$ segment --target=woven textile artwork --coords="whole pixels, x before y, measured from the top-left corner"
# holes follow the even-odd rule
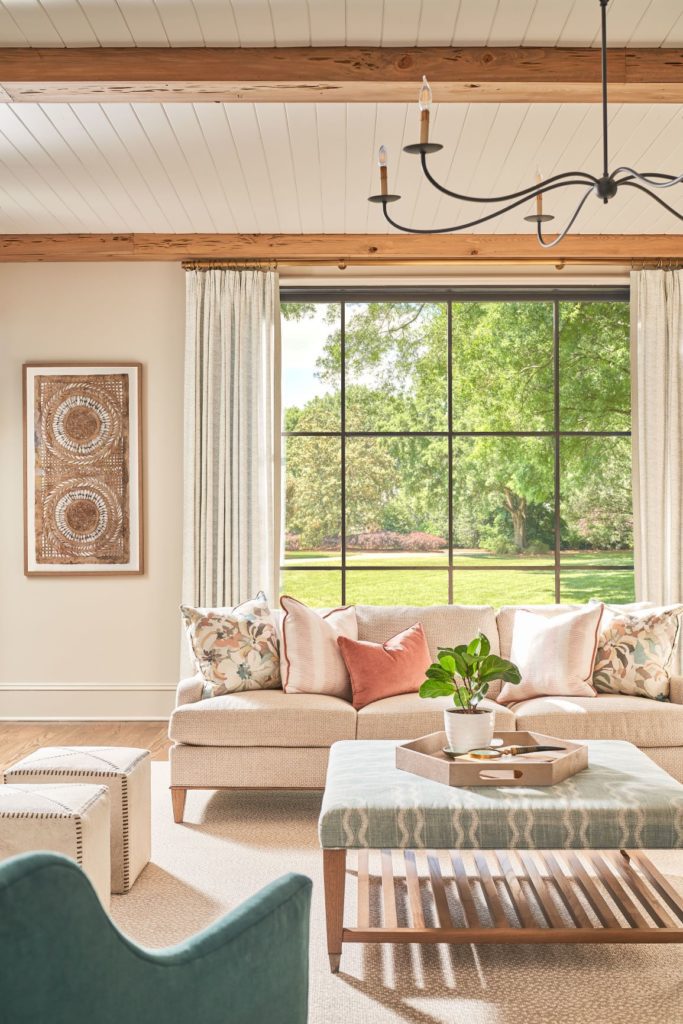
[[[64,372],[34,372],[28,382],[31,398],[26,411],[32,410],[32,422],[27,422],[27,432],[32,429],[31,447],[27,461],[27,474],[32,475],[27,513],[30,540],[28,554],[38,571],[44,567],[109,567],[136,572],[131,541],[133,525],[137,539],[138,523],[130,522],[137,514],[137,502],[131,503],[131,450],[137,456],[137,438],[131,436],[130,408],[137,395],[129,370],[112,366],[110,372],[64,367]]]

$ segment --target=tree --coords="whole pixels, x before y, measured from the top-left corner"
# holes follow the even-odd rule
[[[457,302],[453,304],[453,426],[461,432],[552,431],[554,426],[553,304],[546,302]],[[448,423],[447,404],[448,360],[446,303],[372,302],[346,306],[346,424],[351,431],[446,431]],[[553,438],[494,436],[480,433],[453,439],[454,537],[456,546],[509,546],[514,549],[553,543],[554,463]],[[442,438],[371,438],[350,438],[347,444],[347,527],[447,533],[447,442]],[[561,302],[560,307],[560,427],[565,430],[628,429],[630,422],[628,307],[624,302]],[[631,531],[628,443],[615,447],[607,437],[585,446],[561,442],[563,537],[568,544],[629,546]],[[288,527],[311,538],[334,533],[333,518],[340,516],[331,481],[339,478],[339,458],[324,457],[310,445],[298,453],[288,442]],[[286,411],[287,430],[329,429],[340,422],[341,335],[335,306],[328,317],[328,332],[315,372],[331,393]],[[287,317],[311,316],[311,308],[287,305]],[[321,514],[326,504],[336,512]]]

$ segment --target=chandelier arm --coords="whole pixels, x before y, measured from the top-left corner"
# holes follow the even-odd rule
[[[421,165],[426,178],[437,190],[450,197],[467,202],[484,203],[503,202],[521,197],[531,199],[544,190],[549,190],[552,183],[559,182],[563,179],[580,177],[596,185],[598,179],[589,173],[581,171],[563,172],[516,192],[494,197],[481,197],[464,195],[450,190],[438,182],[433,176],[427,167],[426,154],[421,152]]]
[[[625,181],[623,183],[625,187],[632,187],[642,192],[651,198],[680,220],[683,221],[683,214],[680,213],[658,196],[642,185],[632,181]]]
[[[624,166],[616,169],[611,176],[615,181],[615,175],[621,172],[627,172],[627,177],[618,180],[616,184],[623,184],[634,178],[647,185],[654,188],[668,188],[672,186],[683,182],[683,174],[676,176],[655,172],[640,173],[629,167]],[[651,178],[666,179],[662,181],[652,181]]]
[[[537,238],[542,247],[547,248],[552,248],[561,242],[566,236],[572,227],[579,215],[585,203],[594,190],[591,186],[586,192],[580,201],[572,216],[560,234],[555,237],[552,241],[545,241],[542,232],[541,222],[537,222]]]
[[[525,196],[501,208],[474,220],[458,225],[442,228],[422,229],[403,226],[391,218],[387,211],[387,202],[382,203],[384,217],[391,225],[404,232],[418,234],[446,234],[465,230],[469,228],[478,226],[526,203],[535,196]],[[559,182],[551,185],[544,191],[548,191],[568,185],[580,185],[585,187],[585,181],[568,181],[566,182]],[[587,191],[585,198],[593,192],[593,184]]]

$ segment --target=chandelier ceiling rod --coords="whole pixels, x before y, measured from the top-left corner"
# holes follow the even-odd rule
[[[423,174],[432,187],[450,198],[476,204],[504,204],[491,212],[463,223],[441,228],[415,228],[400,224],[388,213],[388,205],[397,201],[402,197],[388,191],[388,155],[385,146],[380,146],[378,163],[380,171],[380,193],[369,197],[370,202],[382,205],[383,215],[390,225],[403,232],[417,234],[444,234],[462,231],[481,225],[535,199],[536,211],[523,219],[536,225],[537,242],[544,248],[552,248],[563,240],[572,228],[589,197],[595,194],[605,205],[616,196],[620,187],[629,187],[646,194],[682,222],[683,215],[650,190],[668,188],[683,182],[683,174],[676,176],[659,172],[639,172],[628,166],[622,166],[609,173],[608,126],[607,11],[608,0],[598,0],[601,10],[602,149],[603,161],[602,174],[599,178],[585,171],[560,172],[544,180],[538,175],[535,183],[521,190],[497,196],[475,196],[462,194],[449,189],[437,180],[428,168],[427,156],[443,149],[441,144],[429,141],[429,122],[432,90],[424,76],[419,96],[420,122],[420,142],[404,146],[404,152],[419,155]],[[584,192],[564,228],[552,239],[544,238],[542,225],[553,220],[554,216],[543,212],[543,194],[565,187],[581,186]]]

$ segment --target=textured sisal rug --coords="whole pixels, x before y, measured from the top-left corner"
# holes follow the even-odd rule
[[[330,975],[325,947],[320,853],[316,836],[320,797],[317,793],[189,793],[185,825],[175,826],[171,817],[167,762],[153,763],[153,858],[128,895],[112,898],[112,917],[122,931],[149,948],[173,944],[201,929],[279,875],[294,870],[314,879],[311,931],[311,981],[310,1024],[612,1024],[680,1024],[683,1020],[683,947],[679,945],[603,946],[345,946],[339,975]],[[656,862],[683,891],[683,851],[659,856]],[[266,956],[277,956],[277,950],[263,950]]]

